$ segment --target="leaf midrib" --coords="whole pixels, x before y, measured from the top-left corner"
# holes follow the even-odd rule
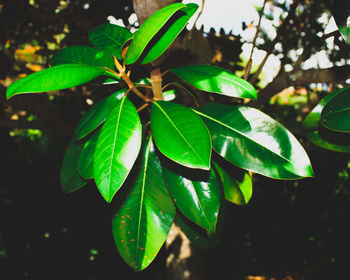
[[[151,141],[151,137],[148,144],[146,151],[144,166],[143,175],[142,180],[143,178],[142,184],[142,188],[140,202],[139,216],[138,223],[136,243],[136,251],[138,251],[140,246],[139,245],[140,237],[140,233],[142,214],[143,204],[145,188],[145,184],[146,180],[148,163],[149,160],[150,144],[152,140]]]
[[[230,130],[231,130],[252,142],[265,149],[266,150],[290,163],[294,166],[293,162],[282,155],[278,154],[273,151],[269,149],[268,149],[261,144],[251,139],[244,134],[237,130],[229,126],[224,123],[217,120],[205,114],[200,112],[193,109],[192,109],[193,111],[202,116],[208,118],[208,119],[221,125]]]
[[[116,148],[116,145],[115,145],[117,137],[119,126],[121,113],[125,100],[126,97],[121,100],[120,108],[119,108],[117,120],[115,133],[114,136],[112,152],[111,154],[109,168],[108,193],[108,198],[111,199],[110,195],[111,189],[111,185],[112,175],[111,177],[112,164],[114,160],[114,156]]]
[[[202,163],[206,166],[206,164],[201,158],[196,151],[192,146],[186,139],[179,129],[176,126],[170,118],[157,102],[154,102],[155,106],[156,104],[157,106],[166,117],[175,129],[179,134],[181,137],[194,153],[201,162]]]

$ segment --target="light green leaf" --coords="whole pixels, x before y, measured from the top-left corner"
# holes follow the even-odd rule
[[[116,199],[117,204],[112,224],[114,239],[119,252],[128,265],[137,271],[143,270],[153,261],[164,242],[168,234],[174,219],[175,211],[175,207],[172,202],[162,179],[162,167],[156,155],[152,144],[152,140],[148,139],[143,145],[142,150],[130,176],[125,183],[125,196]]]
[[[82,152],[84,146],[83,142],[78,144],[72,141],[68,146],[66,151],[64,157],[60,173],[61,187],[64,193],[70,193],[81,188],[87,183],[80,175],[78,169],[78,164],[79,158]]]
[[[202,118],[206,124],[212,136],[213,147],[223,158],[241,168],[273,178],[280,179],[294,179],[313,176],[313,173],[310,161],[305,151],[296,138],[284,127],[279,123],[258,110],[253,108],[242,106],[232,106],[216,103],[212,103],[196,108],[196,111]]]
[[[184,106],[175,103],[162,101],[155,101],[152,106],[151,113],[151,129],[154,140],[159,150],[167,157],[181,165],[191,168],[197,168],[206,170],[210,170],[211,142],[209,132],[202,120],[188,108]]]
[[[100,126],[106,119],[111,110],[112,110],[118,105],[120,100],[124,95],[126,91],[125,88],[114,93],[102,100],[94,106],[87,112],[79,123],[76,129],[74,137],[75,140],[79,140],[83,138]]]
[[[75,64],[64,64],[62,65],[54,66],[50,68],[31,74],[13,83],[8,87],[7,92],[7,99],[15,95],[25,93],[33,93],[57,90],[65,89],[83,84],[92,80],[103,74],[105,71],[105,67],[95,66],[91,66]]]
[[[197,89],[205,91],[219,94],[232,97],[243,98],[257,99],[257,93],[254,87],[248,82],[240,78],[227,70],[223,68],[214,66],[206,65],[188,65],[169,70],[181,79]]]
[[[95,149],[97,141],[99,134],[99,130],[92,135],[90,139],[87,140],[80,155],[78,165],[78,169],[81,177],[85,179],[92,179],[93,177],[93,161]]]
[[[111,69],[115,69],[113,58],[102,51],[91,47],[82,45],[74,46],[65,48],[55,54],[51,57],[50,64],[53,66],[64,64],[77,64],[93,66],[98,66],[107,67]]]
[[[99,26],[93,30],[89,34],[89,39],[92,44],[96,47],[103,50],[107,53],[111,55],[116,57],[117,59],[121,59],[121,53],[122,47],[126,41],[132,37],[132,33],[125,28],[114,24],[107,23]]]
[[[214,161],[214,166],[218,173],[222,183],[224,190],[225,199],[228,201],[238,205],[243,205],[247,204],[250,200],[252,196],[252,178],[250,174],[246,171],[238,168],[232,165],[220,163],[220,164]]]
[[[335,96],[330,100],[327,103],[324,107],[321,114],[321,119],[320,121],[323,126],[331,130],[341,132],[350,133],[350,87],[347,87],[337,91]]]
[[[160,30],[159,33],[162,33],[159,38],[153,45],[151,42],[151,46],[146,47],[150,49],[146,53],[142,59],[141,64],[149,63],[153,61],[159,57],[171,44],[176,38],[183,29],[189,20],[191,18],[198,8],[197,4],[190,3],[185,6],[187,7],[182,8],[166,23],[166,29],[164,25],[164,30]]]
[[[114,109],[109,114],[106,121],[102,127],[95,149],[93,165],[94,174],[94,178],[100,192],[107,202],[111,202],[112,198],[122,185],[133,166],[140,150],[142,129],[140,119],[134,105],[125,96]]]
[[[175,13],[186,6],[181,3],[175,3],[170,5],[163,8],[156,12],[143,23],[135,34],[130,44],[125,57],[125,64],[131,64],[136,62],[140,57],[144,51],[146,47],[150,42],[156,35],[167,23],[170,19]],[[178,35],[176,33],[175,37]]]

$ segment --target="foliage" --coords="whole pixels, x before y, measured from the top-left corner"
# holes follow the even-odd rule
[[[125,84],[126,89],[111,95],[93,108],[81,121],[67,150],[61,171],[62,188],[67,193],[82,187],[88,179],[94,178],[100,193],[106,201],[112,203],[114,211],[112,223],[115,242],[122,257],[134,270],[141,270],[148,266],[155,257],[162,245],[174,220],[175,209],[192,222],[206,231],[204,238],[215,239],[215,232],[221,212],[221,191],[228,201],[239,204],[248,203],[252,192],[251,176],[252,172],[276,179],[296,179],[313,175],[310,162],[303,148],[296,139],[285,127],[258,110],[244,105],[242,98],[255,99],[257,95],[252,85],[222,68],[206,65],[181,66],[160,74],[159,69],[151,70],[150,85],[133,83],[125,66],[151,63],[163,54],[196,10],[195,4],[173,4],[152,15],[132,36],[126,31],[121,31],[124,35],[116,36],[116,29],[124,29],[110,25],[105,25],[94,30],[89,37],[95,47],[79,46],[67,48],[57,53],[51,60],[52,67],[28,76],[14,83],[8,88],[7,97],[25,93],[64,89],[94,80],[100,76],[108,77]],[[191,106],[163,100],[163,89],[169,87],[161,85],[162,75],[188,88],[192,99]],[[323,106],[322,114],[314,115],[312,123],[328,123],[331,118],[339,118],[331,106],[345,105],[341,92]],[[200,97],[208,92],[232,98],[229,105],[217,103],[199,104]],[[187,223],[183,230],[192,239],[196,237],[196,228]],[[175,90],[177,98],[186,92],[180,87]],[[334,128],[331,124],[330,128],[348,132],[346,127]],[[114,37],[115,47],[107,38]],[[153,96],[148,94],[150,86],[153,90]]]
[[[220,206],[220,190],[223,184],[227,200],[241,204],[248,202],[251,195],[245,193],[247,176],[243,181],[232,173],[227,175],[218,162],[212,165],[212,152],[243,169],[278,179],[294,179],[313,175],[309,159],[297,140],[280,124],[256,110],[239,104],[229,105],[214,103],[191,108],[177,103],[162,100],[161,76],[153,71],[151,76],[154,98],[144,95],[131,81],[125,69],[125,64],[149,63],[156,59],[165,51],[197,9],[196,5],[173,4],[159,11],[149,18],[132,37],[126,46],[122,47],[131,35],[115,35],[121,27],[104,25],[94,30],[89,37],[98,50],[84,46],[76,46],[65,49],[54,55],[51,61],[52,67],[26,77],[12,84],[7,91],[8,98],[18,94],[64,89],[90,81],[104,74],[118,80],[122,78],[129,88],[122,97],[115,94],[94,107],[79,124],[74,138],[66,152],[61,171],[62,190],[67,193],[77,190],[93,177],[103,198],[114,205],[113,229],[116,245],[121,255],[128,264],[136,270],[142,270],[150,264],[163,244],[174,220],[175,207],[190,220],[207,231],[209,236],[215,233]],[[238,98],[256,98],[255,89],[248,83],[224,69],[205,65],[193,65],[169,70],[184,82],[200,90]],[[144,104],[137,110],[127,95],[131,91],[144,100]],[[242,199],[234,199],[230,194],[242,186]],[[150,113],[140,119],[138,112],[151,104]],[[126,195],[112,199],[121,187],[125,188]],[[104,38],[113,38],[116,47]],[[117,57],[125,59],[122,66]],[[233,184],[228,184],[226,178],[230,178]],[[158,40],[150,43],[155,35]],[[114,58],[115,68],[111,67]]]

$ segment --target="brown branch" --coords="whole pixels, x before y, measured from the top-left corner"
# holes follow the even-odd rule
[[[281,37],[285,31],[286,27],[288,24],[291,18],[295,16],[295,12],[298,5],[298,1],[294,1],[290,8],[290,9],[287,16],[279,28],[278,28],[276,36],[266,51],[266,54],[263,60],[260,64],[257,70],[249,81],[251,84],[255,84],[268,58],[272,53],[276,44],[280,41]]]
[[[317,82],[327,83],[342,82],[349,78],[350,78],[350,65],[346,65],[342,66],[337,66],[329,68],[321,69],[298,70],[294,72],[284,72],[278,76],[269,84],[263,89],[259,92],[258,97],[257,105],[263,104],[269,101],[271,97],[288,87],[292,86],[296,87],[307,86],[312,83],[319,83]]]
[[[256,32],[252,43],[252,48],[248,62],[246,66],[245,71],[244,79],[247,80],[249,75],[250,75],[251,68],[252,64],[252,60],[254,49],[256,45],[256,41],[259,33],[261,22],[263,15],[265,7],[267,0],[265,0],[259,14],[259,19],[258,24],[256,28]]]

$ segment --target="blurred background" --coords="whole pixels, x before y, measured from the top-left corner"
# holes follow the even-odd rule
[[[73,45],[88,45],[88,31],[105,22],[122,25],[133,31],[137,30],[142,13],[137,12],[141,1],[83,0],[1,0],[0,5],[0,221],[0,279],[235,279],[258,280],[347,279],[350,193],[349,184],[350,158],[348,154],[329,151],[318,147],[308,141],[302,128],[302,122],[315,105],[327,94],[350,83],[349,48],[338,30],[331,13],[333,1],[298,0],[245,1],[241,0],[225,1],[221,0],[191,1],[205,7],[194,26],[195,15],[187,29],[182,32],[162,64],[162,69],[188,63],[202,63],[220,66],[248,79],[258,90],[259,99],[256,104],[252,104],[282,123],[298,138],[308,153],[313,165],[315,177],[296,181],[278,181],[255,175],[253,197],[247,205],[241,206],[230,204],[225,205],[226,216],[220,242],[215,248],[200,249],[189,244],[186,254],[180,254],[185,241],[178,236],[162,250],[154,262],[144,272],[136,273],[123,262],[115,247],[112,234],[110,208],[101,197],[94,183],[72,194],[64,196],[60,188],[59,173],[64,151],[72,137],[74,128],[83,114],[95,103],[118,89],[118,85],[103,86],[92,83],[58,92],[19,95],[6,102],[5,97],[6,88],[14,81],[31,73],[47,68],[50,56],[62,48]],[[253,47],[252,66],[248,73],[246,67]]]

